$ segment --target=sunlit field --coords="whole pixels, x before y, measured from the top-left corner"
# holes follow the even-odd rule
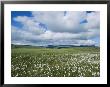
[[[12,48],[11,65],[11,76],[14,77],[99,77],[100,75],[100,49],[97,47],[75,47],[71,48],[63,48],[59,49],[55,48]]]

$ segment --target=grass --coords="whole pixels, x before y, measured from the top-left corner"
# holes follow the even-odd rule
[[[14,77],[99,77],[100,75],[100,49],[97,47],[76,47],[72,48],[64,48],[60,49],[52,48],[12,48],[11,65],[11,76]]]

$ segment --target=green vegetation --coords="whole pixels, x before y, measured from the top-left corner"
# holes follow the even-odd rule
[[[100,75],[100,48],[98,47],[82,47],[64,48],[59,49],[55,48],[32,48],[19,47],[15,48],[12,48],[11,65],[11,76],[14,77],[99,77]]]

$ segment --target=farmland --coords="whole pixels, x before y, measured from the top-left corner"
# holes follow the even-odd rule
[[[59,49],[55,48],[25,48],[22,47],[18,48],[12,48],[11,59],[11,76],[14,77],[99,77],[100,75],[100,48],[98,47],[82,47],[64,48]]]

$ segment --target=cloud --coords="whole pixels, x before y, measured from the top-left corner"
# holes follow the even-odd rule
[[[40,34],[44,32],[45,30],[45,28],[41,27],[39,22],[35,21],[34,21],[32,17],[22,16],[17,16],[17,17],[13,19],[13,20],[18,22],[22,24],[23,25],[22,30],[33,33],[34,34]]]
[[[67,12],[66,11],[66,15],[65,17],[64,14],[65,12],[61,11],[56,11],[50,12],[52,11],[35,12],[36,11],[32,12],[33,16],[34,16],[34,20],[36,20],[43,23],[47,25],[48,29],[54,32],[71,32],[76,33],[81,32],[86,30],[84,28],[83,30],[83,25],[80,24],[80,21],[85,19],[86,15],[86,12],[73,12],[75,11],[71,12],[73,11]]]
[[[89,14],[87,14],[87,18],[86,18],[88,22],[85,26],[85,28],[90,29],[99,29],[100,27],[100,13],[98,12],[93,12]]]
[[[98,38],[99,40],[100,26],[100,16],[99,12],[92,12],[88,14],[84,11],[80,12],[81,11],[74,11],[66,12],[66,13],[63,11],[41,11],[43,12],[35,11],[37,12],[32,12],[32,17],[24,16],[18,16],[13,18],[14,21],[19,23],[22,24],[22,27],[20,28],[16,26],[12,25],[12,43],[18,44],[22,44],[39,45],[47,45],[51,44],[56,45],[62,44],[67,45],[65,44],[86,45],[93,45],[97,43],[97,42],[94,41],[93,38]],[[86,23],[81,22],[81,21],[85,21],[86,19]]]

